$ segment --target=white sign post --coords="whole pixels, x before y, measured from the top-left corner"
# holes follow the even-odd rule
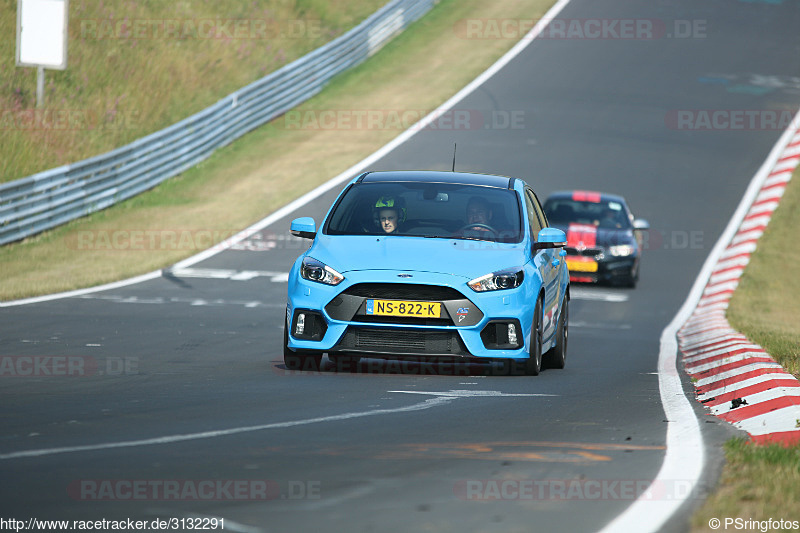
[[[37,67],[37,107],[42,107],[44,100],[44,68],[63,70],[67,67],[68,16],[68,0],[17,0],[17,50],[16,65],[26,67]]]

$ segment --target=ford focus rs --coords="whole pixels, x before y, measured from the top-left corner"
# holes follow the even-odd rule
[[[564,257],[565,232],[551,227],[532,188],[521,179],[479,174],[425,171],[367,172],[351,180],[333,204],[318,229],[312,217],[296,218],[291,224],[292,235],[313,240],[309,249],[296,260],[289,274],[284,340],[284,360],[288,369],[317,369],[325,352],[332,361],[357,360],[362,357],[428,360],[503,361],[516,371],[537,375],[544,359],[554,368],[563,368],[567,352],[568,330],[569,277]]]
[[[561,229],[567,234],[566,259],[572,281],[593,283],[604,282],[634,287],[638,281],[643,238],[642,232],[650,228],[647,221],[634,218],[624,198],[620,196],[596,192],[580,191],[566,191],[552,194],[545,202],[544,211],[554,227]]]

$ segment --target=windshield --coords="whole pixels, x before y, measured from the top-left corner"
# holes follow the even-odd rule
[[[630,229],[632,226],[628,212],[620,202],[610,201],[597,202],[583,201],[577,201],[570,198],[552,198],[547,200],[543,208],[548,220],[552,224],[564,226],[570,224],[584,224],[607,229]]]
[[[328,220],[324,232],[331,235],[391,235],[415,237],[470,239],[504,242],[520,242],[522,238],[520,209],[516,192],[506,189],[468,185],[417,182],[407,183],[384,182],[380,183],[358,183],[351,186],[335,207]]]

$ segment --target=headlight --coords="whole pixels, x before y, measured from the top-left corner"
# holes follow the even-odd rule
[[[309,257],[303,259],[300,271],[300,275],[304,279],[329,285],[337,285],[344,280],[344,276],[332,268],[317,260]]]
[[[627,256],[632,255],[634,251],[634,247],[631,245],[618,245],[614,246],[609,246],[609,252],[612,256],[616,256],[618,257],[623,256]]]
[[[507,289],[512,289],[520,286],[524,279],[524,271],[520,269],[508,269],[510,270],[499,271],[479,277],[468,282],[468,286],[473,290],[477,292],[482,292]]]

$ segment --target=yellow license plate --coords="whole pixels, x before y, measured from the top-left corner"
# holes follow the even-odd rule
[[[597,262],[593,260],[581,261],[571,260],[567,260],[568,270],[576,272],[597,272],[598,266]]]
[[[431,318],[440,318],[441,314],[441,304],[437,302],[424,302],[368,299],[366,303],[366,315],[389,316]]]

